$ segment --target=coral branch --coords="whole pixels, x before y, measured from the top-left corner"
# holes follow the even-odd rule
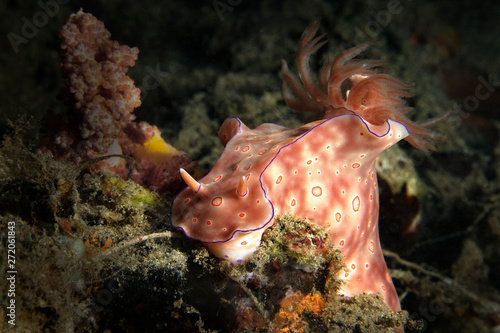
[[[69,108],[67,124],[59,120],[48,119],[46,127],[48,134],[39,147],[39,153],[49,153],[57,159],[67,159],[90,166],[91,171],[108,171],[119,175],[123,178],[129,178],[131,173],[124,160],[124,155],[134,162],[129,166],[136,165],[131,177],[136,182],[159,193],[169,192],[175,194],[183,185],[178,179],[181,166],[191,172],[195,165],[187,155],[171,146],[162,139],[158,128],[145,122],[134,123],[133,110],[141,105],[140,92],[131,78],[126,75],[128,68],[135,65],[139,50],[110,40],[111,34],[97,18],[80,10],[71,16],[59,34],[63,60],[62,69],[66,87],[63,93]]]

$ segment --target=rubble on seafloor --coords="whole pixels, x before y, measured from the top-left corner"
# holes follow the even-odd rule
[[[131,181],[107,173],[87,173],[81,167],[30,152],[22,142],[22,134],[18,130],[13,137],[5,137],[0,152],[2,178],[0,186],[3,197],[1,204],[3,222],[15,220],[19,254],[17,260],[18,286],[23,292],[18,295],[18,328],[30,331],[46,330],[91,332],[98,328],[123,329],[134,332],[134,327],[149,330],[161,328],[178,331],[326,332],[330,330],[380,332],[407,322],[408,312],[393,313],[378,295],[362,295],[351,298],[342,298],[335,293],[338,286],[337,273],[342,270],[341,253],[333,250],[323,229],[306,221],[296,220],[291,216],[282,216],[265,234],[259,251],[247,263],[233,267],[209,254],[206,248],[176,233],[169,223],[169,199],[148,191]],[[172,229],[172,237],[159,240],[151,240],[113,251],[120,243],[145,234]]]

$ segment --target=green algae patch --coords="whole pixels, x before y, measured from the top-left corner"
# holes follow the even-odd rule
[[[108,313],[102,303],[108,304],[108,295],[118,299],[123,285],[133,286],[135,276],[143,274],[140,267],[145,258],[136,247],[111,256],[102,255],[121,241],[165,227],[169,217],[168,201],[132,182],[104,174],[88,174],[84,166],[70,161],[56,161],[51,156],[34,153],[35,148],[24,141],[31,124],[25,119],[20,119],[2,140],[0,150],[0,224],[4,231],[7,225],[15,224],[17,283],[19,287],[16,296],[18,329],[25,331],[77,331],[95,331],[97,322],[102,315]],[[185,255],[177,250],[159,246],[149,251],[150,262],[157,262],[156,271],[160,268],[172,269],[178,275],[186,271]],[[0,250],[6,253],[7,237],[5,233],[0,232]],[[4,270],[0,275],[2,279],[6,278]]]
[[[128,201],[131,205],[156,206],[160,205],[160,200],[157,194],[149,191],[136,183],[130,180],[127,181],[117,177],[107,177],[101,182],[102,189],[105,193],[114,198],[121,201],[124,205]]]
[[[305,219],[299,219],[289,214],[276,217],[275,224],[264,233],[259,249],[251,259],[241,265],[231,266],[226,262],[218,263],[219,276],[213,267],[210,271],[212,275],[226,278],[222,292],[231,288],[231,284],[238,283],[241,295],[231,301],[237,308],[236,316],[238,319],[232,328],[236,332],[348,332],[396,332],[397,328],[408,324],[408,315],[406,311],[394,312],[387,306],[379,294],[363,294],[352,297],[343,297],[338,295],[338,290],[343,282],[338,275],[344,273],[343,255],[333,248],[328,235],[323,228]],[[211,266],[210,257],[207,253],[202,260],[198,260],[198,264]]]
[[[329,332],[372,332],[397,332],[397,327],[403,327],[408,321],[408,311],[392,312],[384,302],[381,294],[368,294],[364,293],[353,297],[345,298],[337,297],[327,301],[322,313],[325,325]]]
[[[322,227],[305,219],[300,219],[296,218],[290,214],[286,214],[276,218],[275,224],[265,232],[257,256],[259,256],[259,252],[270,260],[277,260],[283,263],[293,260],[295,265],[303,265],[305,270],[315,271],[323,267],[328,263],[334,260],[341,261],[342,257],[339,252],[334,250],[327,233]]]

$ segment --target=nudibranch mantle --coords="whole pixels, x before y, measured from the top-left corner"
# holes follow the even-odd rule
[[[277,215],[290,213],[299,218],[306,218],[324,227],[329,234],[332,242],[342,253],[347,270],[341,277],[345,282],[338,293],[350,297],[362,293],[381,293],[391,310],[398,311],[401,307],[381,250],[378,233],[378,186],[374,161],[382,151],[404,138],[415,147],[424,151],[437,149],[427,139],[445,137],[429,129],[447,115],[421,123],[412,122],[406,115],[413,109],[406,105],[405,98],[413,96],[408,90],[413,87],[377,70],[384,61],[353,59],[373,43],[365,43],[339,53],[331,63],[324,64],[315,80],[309,65],[309,58],[326,43],[324,35],[316,36],[320,23],[316,20],[306,28],[298,44],[296,62],[299,78],[291,72],[286,62],[282,59],[283,97],[288,106],[296,111],[313,112],[322,119],[293,129],[271,124],[263,124],[252,130],[236,118],[228,118],[219,129],[219,137],[225,149],[210,173],[198,182],[181,169],[181,174],[188,186],[173,200],[172,223],[189,237],[203,242],[212,253],[235,264],[249,258],[259,246],[263,232],[272,225]]]
[[[288,129],[274,124],[263,124],[252,130],[236,118],[227,118],[218,133],[225,149],[211,171],[199,181],[199,186],[186,187],[174,200],[172,211],[172,226],[183,230],[187,237],[203,242],[213,254],[236,264],[249,258],[258,248],[263,232],[274,223],[275,216],[290,212],[300,218],[306,218],[319,224],[327,230],[333,242],[345,257],[344,261],[350,271],[342,277],[349,281],[341,293],[353,296],[364,291],[396,294],[386,267],[379,242],[378,227],[378,193],[375,160],[382,151],[409,135],[407,128],[399,122],[388,120],[381,125],[370,124],[358,115],[347,113],[324,120],[309,123],[295,129]],[[394,309],[400,307],[396,297],[396,304],[388,304]]]

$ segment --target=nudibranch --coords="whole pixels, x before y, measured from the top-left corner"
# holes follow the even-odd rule
[[[251,130],[236,118],[226,119],[218,133],[221,143],[226,147],[211,171],[198,181],[181,169],[181,174],[188,186],[174,200],[172,210],[172,223],[190,238],[203,242],[214,255],[236,264],[249,258],[258,248],[263,232],[272,225],[276,216],[287,213],[315,222],[326,229],[334,245],[342,252],[347,271],[341,275],[346,281],[339,293],[350,296],[362,293],[381,293],[386,303],[394,310],[400,310],[400,304],[383,256],[379,240],[378,223],[379,204],[375,160],[381,152],[404,138],[417,147],[425,150],[435,148],[424,139],[434,134],[428,128],[431,122],[419,125],[408,120],[404,115],[412,109],[406,106],[403,97],[407,97],[410,86],[377,71],[380,61],[351,59],[367,48],[369,43],[341,52],[329,66],[323,66],[320,72],[318,85],[314,82],[308,65],[309,57],[325,43],[323,36],[315,37],[320,22],[313,22],[305,31],[299,43],[296,61],[301,80],[290,72],[284,60],[282,64],[284,80],[284,97],[287,104],[296,110],[321,112],[322,119],[291,129],[272,124],[263,124]]]

